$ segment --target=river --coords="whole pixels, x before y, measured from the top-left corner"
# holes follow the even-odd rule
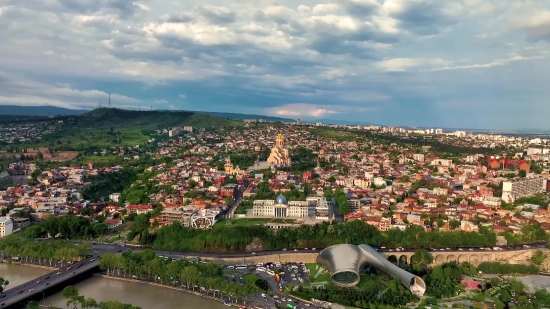
[[[98,301],[117,300],[124,303],[130,303],[145,309],[194,309],[198,308],[205,309],[217,309],[228,308],[221,303],[183,292],[146,284],[123,281],[98,277],[92,277],[81,282],[75,285],[78,289],[81,295],[93,298]],[[10,281],[8,289],[12,288],[27,281],[35,279],[52,271],[44,269],[11,264],[4,264],[0,263],[0,276]],[[45,298],[45,303],[62,308],[66,307],[65,301],[60,292]]]

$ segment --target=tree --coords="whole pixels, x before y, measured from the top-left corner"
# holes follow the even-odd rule
[[[457,220],[454,220],[450,221],[450,227],[453,229],[455,229],[461,226],[461,222]]]
[[[76,309],[79,303],[83,302],[83,297],[80,296],[79,293],[78,289],[73,286],[66,286],[62,291],[62,296],[66,299],[66,303],[67,307],[71,306],[72,305],[74,309]]]
[[[531,258],[531,261],[536,265],[540,265],[545,262],[546,257],[544,253],[540,250],[537,250],[533,255]]]
[[[521,177],[526,177],[527,173],[525,170],[519,170],[518,175]]]
[[[427,269],[429,264],[433,263],[433,257],[431,253],[427,250],[425,249],[419,249],[417,250],[416,250],[411,258],[411,265],[414,271],[418,272],[422,272],[426,270]]]
[[[330,176],[327,180],[328,182],[332,183],[336,182],[336,178],[334,176]]]
[[[9,281],[1,277],[0,278],[0,293],[4,291],[7,285],[9,285]]]

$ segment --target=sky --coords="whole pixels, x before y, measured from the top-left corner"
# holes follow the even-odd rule
[[[75,109],[97,107],[100,101],[106,106],[109,92],[113,106],[132,109],[143,108],[227,112],[269,115],[314,122],[331,120],[383,125],[485,129],[550,129],[550,0],[287,0],[273,1],[251,0],[42,0],[0,0],[0,105],[52,105]]]

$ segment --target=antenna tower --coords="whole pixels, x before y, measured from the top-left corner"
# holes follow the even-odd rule
[[[111,108],[111,101],[110,94],[109,92],[108,99],[108,108]]]
[[[141,103],[139,100],[139,103],[138,110],[141,111]]]

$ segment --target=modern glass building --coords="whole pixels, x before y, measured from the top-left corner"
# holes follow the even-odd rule
[[[330,272],[331,276],[331,280],[336,286],[345,287],[351,287],[357,285],[360,280],[360,274],[366,265],[375,267],[383,271],[393,277],[401,280],[402,284],[409,288],[412,293],[420,297],[425,293],[426,286],[423,280],[419,277],[402,269],[388,261],[386,257],[368,245],[360,245],[358,246],[346,244],[342,244],[329,247],[321,251],[317,258],[317,262]]]

